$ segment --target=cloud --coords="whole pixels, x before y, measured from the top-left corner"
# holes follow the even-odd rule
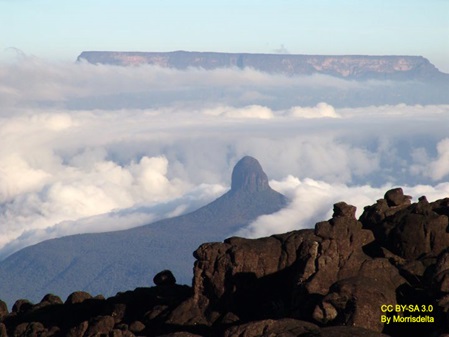
[[[270,119],[274,117],[274,113],[268,108],[263,106],[257,105],[251,105],[241,108],[229,107],[217,107],[204,111],[204,114],[209,115],[216,116],[220,116],[232,118],[247,118],[266,119]]]
[[[330,105],[323,102],[319,102],[315,107],[294,107],[289,110],[289,115],[300,118],[321,118],[325,117],[334,118],[341,118],[341,116],[335,111],[334,107]]]
[[[250,68],[241,69],[216,69],[211,71],[195,68],[184,70],[178,70],[145,65],[129,68],[106,65],[93,65],[86,62],[75,63],[49,62],[32,56],[24,56],[11,63],[0,63],[0,74],[2,81],[0,88],[0,107],[11,107],[61,106],[73,109],[125,109],[135,108],[144,109],[165,106],[201,106],[205,104],[234,106],[238,107],[256,105],[265,106],[275,110],[315,106],[322,101],[334,107],[349,107],[385,104],[412,103],[429,104],[430,100],[447,103],[446,91],[434,86],[411,82],[375,81],[375,80],[360,82],[323,75],[301,76],[291,76],[264,73]]]
[[[436,148],[436,154],[435,158],[431,158],[427,151],[423,147],[415,149],[413,153],[414,157],[416,163],[412,166],[411,170],[416,174],[422,174],[429,177],[434,181],[438,181],[448,177],[449,175],[449,138],[445,138],[437,143]]]
[[[301,180],[296,177],[290,176],[280,181],[270,181],[273,188],[290,197],[291,201],[287,207],[276,213],[269,215],[262,216],[245,228],[235,234],[247,237],[259,237],[305,228],[313,228],[316,222],[329,219],[332,214],[332,205],[337,202],[342,201],[358,206],[358,216],[363,206],[371,204],[392,186],[386,185],[376,189],[368,185],[360,186],[350,186],[343,184],[333,184],[308,178]]]
[[[291,175],[281,181],[270,181],[272,187],[290,197],[291,201],[287,207],[273,214],[261,216],[252,223],[238,231],[235,235],[240,236],[254,238],[272,235],[299,229],[313,228],[317,222],[330,219],[333,212],[333,204],[342,201],[357,207],[356,216],[359,217],[363,212],[365,206],[371,205],[384,196],[385,192],[395,186],[389,184],[379,187],[373,187],[368,185],[358,186],[350,186],[343,184],[335,184],[309,179],[301,180]],[[403,186],[404,193],[414,197],[414,203],[420,197],[425,195],[429,201],[445,198],[449,195],[449,183],[442,183],[435,186],[429,185]]]
[[[132,162],[123,166],[103,158],[96,153],[89,151],[75,157],[72,163],[51,168],[51,171],[44,171],[37,173],[27,167],[22,168],[23,163],[13,163],[2,172],[2,177],[11,181],[10,185],[16,182],[15,186],[8,186],[8,190],[4,191],[4,195],[0,217],[2,223],[0,244],[4,245],[12,239],[31,229],[48,228],[60,222],[71,221],[130,207],[143,203],[150,205],[168,201],[186,193],[188,185],[176,178],[171,179],[167,177],[167,160],[163,157],[143,157],[137,162]],[[5,173],[16,172],[15,177]],[[121,227],[111,227],[117,230]],[[41,182],[46,179],[45,183]]]
[[[278,222],[278,229],[287,230],[310,225],[329,216],[331,205],[340,199],[359,205],[370,204],[383,195],[387,187],[401,185],[437,196],[447,192],[443,184],[448,175],[448,153],[447,126],[449,122],[449,106],[400,104],[341,108],[322,100],[306,101],[304,95],[333,90],[367,90],[380,84],[358,83],[320,76],[297,78],[262,73],[252,70],[220,69],[212,71],[193,69],[183,71],[145,66],[127,68],[81,64],[50,63],[36,58],[26,58],[14,63],[0,65],[0,140],[0,256],[5,256],[22,247],[49,238],[89,231],[119,230],[145,224],[159,218],[187,212],[212,200],[229,188],[233,165],[244,155],[252,155],[260,161],[274,188],[287,194],[292,201],[289,207],[273,216],[260,218],[256,225],[246,229],[245,235],[259,235],[272,232],[274,223]]]
[[[192,211],[210,202],[227,191],[227,187],[220,185],[201,184],[194,187],[180,197],[173,198],[167,201],[150,204],[146,202],[135,204],[128,208],[113,209],[105,213],[97,212],[93,216],[71,218],[66,215],[66,219],[59,222],[51,222],[58,220],[49,218],[46,226],[33,226],[23,227],[21,234],[13,240],[5,241],[0,254],[4,257],[22,248],[41,241],[62,236],[84,233],[95,233],[113,230],[123,230],[171,217]]]

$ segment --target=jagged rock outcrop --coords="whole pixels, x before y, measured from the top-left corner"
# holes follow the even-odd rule
[[[379,79],[408,80],[446,78],[445,74],[439,72],[426,58],[419,56],[372,56],[350,55],[310,55],[276,54],[229,53],[209,52],[192,52],[184,51],[162,52],[124,52],[102,51],[84,51],[78,57],[78,61],[84,60],[94,64],[109,64],[125,66],[147,64],[179,69],[186,69],[190,67],[197,67],[205,69],[228,68],[232,67],[241,68],[251,68],[270,73],[281,73],[291,75],[300,75],[323,74],[351,79]]]
[[[355,207],[342,202],[335,204],[332,218],[316,224],[314,229],[305,229],[258,239],[230,238],[220,242],[202,244],[195,252],[193,287],[175,285],[173,274],[167,269],[155,276],[157,286],[121,293],[107,299],[78,292],[73,294],[64,303],[54,295],[45,296],[41,302],[35,305],[25,300],[18,300],[11,313],[2,305],[0,320],[0,336],[101,336],[231,336],[262,337],[277,336],[318,337],[404,337],[412,335],[438,337],[449,335],[449,239],[445,236],[448,231],[449,199],[429,202],[422,196],[417,203],[411,203],[410,197],[404,195],[402,189],[393,189],[371,206],[367,206],[358,221],[355,217]],[[241,186],[254,186],[260,180],[251,178],[242,180]],[[393,245],[392,235],[397,240],[403,240]],[[419,234],[407,234],[414,231]]]
[[[372,242],[374,238],[371,231],[362,229],[362,224],[355,217],[355,207],[342,202],[334,205],[334,213],[332,218],[328,221],[317,223],[315,227],[315,233],[320,241],[317,250],[317,257],[311,256],[312,260],[308,263],[316,266],[311,276],[307,274],[303,276],[306,288],[309,293],[313,293],[326,294],[332,284],[339,280],[350,277],[356,276],[362,264],[370,258],[363,251],[363,247]]]
[[[445,236],[448,229],[447,218],[448,205],[442,200],[429,204],[430,210],[422,197],[418,203],[411,204],[410,197],[403,194],[402,189],[392,189],[374,205],[366,208],[359,222],[355,217],[355,207],[342,202],[334,205],[334,214],[330,220],[317,223],[314,230],[303,230],[254,240],[238,238],[230,238],[221,243],[208,243],[201,246],[195,253],[197,260],[195,264],[194,297],[173,312],[170,321],[182,324],[216,324],[221,321],[232,322],[289,317],[308,320],[325,325],[352,325],[378,332],[387,331],[396,336],[406,335],[384,325],[380,318],[382,304],[417,304],[438,306],[433,291],[437,290],[442,301],[435,319],[446,309],[446,297],[441,297],[446,288],[446,255],[442,255],[434,275],[434,288],[429,287],[425,277],[435,267],[436,257],[449,242]],[[410,247],[420,247],[422,236],[396,236],[395,240],[402,240],[395,246],[388,245],[391,241],[385,233],[374,230],[375,226],[405,233],[415,230],[430,232],[428,244],[422,248],[427,255],[408,253]],[[409,333],[414,329],[404,323],[401,328]],[[404,249],[399,255],[395,254],[398,245]],[[189,307],[196,308],[196,311],[184,310]],[[222,316],[227,312],[233,312],[231,316]],[[409,219],[405,226],[402,219]],[[191,317],[186,312],[194,313]]]
[[[382,299],[396,305],[395,289],[406,282],[386,259],[369,257],[363,249],[375,240],[371,231],[362,228],[362,224],[355,217],[355,207],[342,202],[335,205],[332,219],[316,224],[315,230],[305,230],[254,240],[238,238],[230,238],[221,243],[208,243],[201,246],[195,253],[197,260],[195,264],[194,297],[190,306],[204,309],[203,325],[220,320],[223,312],[232,312],[237,315],[237,319],[249,320],[282,317],[293,315],[299,318],[312,318],[321,323],[327,323],[334,320],[382,331],[383,325],[379,321],[379,316],[373,316],[369,309],[361,309],[365,305],[364,301],[375,296],[377,300],[372,303],[372,310]],[[361,303],[347,298],[345,303],[336,299],[349,288],[360,294]],[[183,324],[193,322],[193,318],[173,312],[172,321]],[[349,319],[344,310],[349,300],[357,309]],[[332,287],[340,289],[326,299]],[[341,307],[332,307],[332,313],[328,312],[336,300]],[[372,290],[367,284],[378,284]],[[195,318],[200,317],[196,311]]]
[[[372,206],[365,207],[365,211],[361,217],[361,221],[365,223],[365,228],[372,230],[376,238],[377,243],[391,251],[393,253],[407,260],[412,260],[436,257],[449,245],[448,218],[447,210],[449,207],[449,198],[437,201],[433,203],[429,203],[425,197],[420,197],[418,203],[410,205],[410,197],[403,195],[402,189],[396,189],[388,192],[383,199],[378,200],[376,204]]]
[[[69,295],[66,301],[67,304],[73,304],[80,303],[84,302],[84,301],[92,298],[92,296],[88,293],[84,291],[77,291]]]

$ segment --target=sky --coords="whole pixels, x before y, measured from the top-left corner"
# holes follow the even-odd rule
[[[390,1],[326,0],[268,0],[263,2],[252,0],[239,1],[159,0],[148,1],[130,0],[122,1],[98,0],[94,1],[10,0],[0,0],[0,53],[3,59],[10,59],[19,50],[24,53],[46,59],[72,61],[83,51],[92,50],[136,51],[169,51],[178,50],[267,53],[282,52],[297,54],[332,54],[419,55],[426,57],[442,71],[449,73],[449,0],[394,0]]]

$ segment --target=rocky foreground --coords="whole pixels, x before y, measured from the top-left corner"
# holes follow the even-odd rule
[[[193,287],[177,285],[174,276],[168,271],[161,272],[153,278],[156,286],[124,292],[107,299],[76,291],[63,302],[58,296],[48,294],[37,305],[25,300],[18,300],[9,313],[4,303],[0,303],[0,336],[205,336],[242,337],[269,336],[334,337],[417,336],[438,337],[449,336],[449,198],[429,203],[424,196],[412,204],[409,196],[404,195],[401,188],[389,191],[372,206],[367,206],[358,221],[355,217],[355,207],[342,202],[334,205],[334,214],[330,220],[317,223],[314,229],[300,230],[259,239],[230,238],[221,243],[204,243],[194,253],[195,259]]]

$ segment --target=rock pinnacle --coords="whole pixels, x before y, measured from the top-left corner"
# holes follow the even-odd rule
[[[232,175],[231,191],[236,191],[241,190],[245,191],[250,192],[262,191],[270,189],[267,176],[263,170],[259,162],[254,158],[249,156],[245,156],[236,164],[233,170]]]

